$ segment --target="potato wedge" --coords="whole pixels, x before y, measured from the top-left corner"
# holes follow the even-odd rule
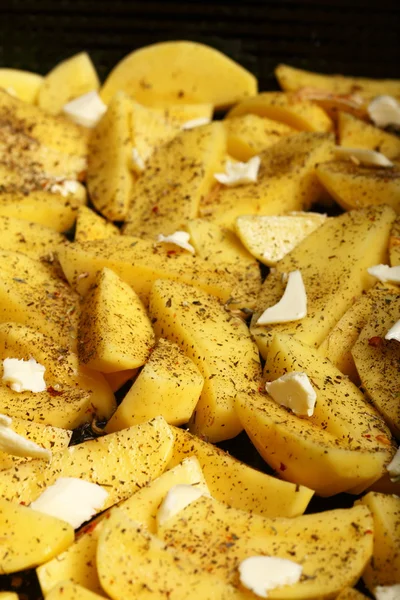
[[[13,592],[9,591],[11,592],[4,591],[6,592],[0,592],[0,600],[19,600],[19,597],[17,593]]]
[[[260,375],[260,364],[257,349],[251,338],[247,327],[242,320],[229,314],[215,298],[191,286],[165,280],[157,280],[151,289],[149,311],[156,335],[178,343],[188,357],[192,359],[204,377],[204,386],[190,426],[193,431],[215,442],[231,438],[238,434],[242,428],[237,417],[234,406],[234,398],[240,390],[245,392],[257,388]]]
[[[367,596],[366,596],[354,588],[346,587],[340,593],[337,597],[336,600],[367,600]]]
[[[212,103],[197,103],[195,104],[169,104],[167,107],[163,108],[152,107],[152,110],[164,118],[169,124],[181,126],[184,125],[188,122],[199,119],[207,119],[211,121],[213,116],[213,107]]]
[[[253,75],[219,51],[205,45],[188,41],[171,41],[151,45],[135,51],[124,58],[111,72],[101,90],[102,100],[108,104],[113,96],[118,90],[122,90],[144,105],[150,106],[167,107],[172,104],[189,103],[211,103],[217,108],[224,108],[246,97],[257,93],[257,81]]]
[[[389,250],[390,266],[400,266],[400,218],[397,218],[394,223],[391,232],[389,242]]]
[[[354,117],[348,113],[340,112],[338,120],[338,135],[341,146],[353,148],[363,148],[377,151],[383,153],[388,159],[394,159],[400,155],[400,140],[398,136],[391,134],[360,119]]]
[[[124,371],[120,371],[112,373],[104,374],[105,377],[113,392],[117,391],[126,383],[130,380],[134,379],[138,373],[139,369],[131,369]]]
[[[80,206],[77,212],[75,235],[75,241],[81,242],[105,239],[120,234],[119,229],[112,223],[107,221],[101,216],[88,207],[86,206]]]
[[[204,382],[204,378],[192,360],[183,354],[178,345],[163,339],[159,339],[153,350],[149,359],[139,374],[131,388],[122,401],[106,426],[106,432],[117,431],[133,425],[139,424],[161,414],[169,424],[178,425],[188,423],[200,397]]]
[[[54,587],[46,597],[50,600],[101,600],[105,597],[102,594],[102,590],[99,590],[99,594],[94,593],[81,586],[75,584],[69,581],[64,581]]]
[[[393,210],[388,207],[370,207],[365,209],[352,211],[341,216],[326,220],[319,228],[306,238],[277,264],[274,272],[269,274],[262,287],[253,319],[251,329],[261,352],[265,358],[269,342],[275,332],[288,333],[310,345],[319,346],[356,297],[373,284],[374,280],[367,272],[367,267],[384,262],[386,258],[388,236],[395,216]],[[288,323],[265,326],[256,325],[258,318],[266,308],[274,305],[282,296],[285,286],[282,280],[282,273],[288,273],[296,269],[300,269],[307,294],[307,316],[300,320]]]
[[[5,89],[7,91],[14,93],[19,99],[32,104],[36,102],[39,90],[43,80],[43,76],[32,72],[15,69],[5,68],[0,68],[0,87]]]

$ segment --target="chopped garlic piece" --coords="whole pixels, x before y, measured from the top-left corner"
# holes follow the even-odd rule
[[[277,557],[261,556],[252,556],[242,561],[239,565],[239,570],[240,580],[243,586],[250,590],[258,596],[265,598],[269,597],[267,592],[281,587],[298,583],[302,573],[303,567],[295,562]]]
[[[371,150],[358,148],[350,148],[346,147],[336,146],[335,149],[335,154],[337,158],[342,159],[351,159],[353,158],[361,164],[363,165],[370,166],[393,167],[393,163],[385,156],[382,153]]]
[[[92,91],[76,98],[64,105],[63,110],[64,114],[77,124],[89,128],[95,127],[107,110],[107,106],[100,97],[97,91]]]
[[[166,236],[162,234],[158,234],[157,241],[161,243],[170,243],[178,246],[194,254],[196,249],[189,243],[190,238],[190,234],[186,232],[182,231],[177,231],[170,235]]]
[[[265,384],[266,391],[277,403],[288,408],[295,414],[301,416],[306,416],[311,417],[313,414],[317,395],[307,375],[302,372],[290,372],[271,382]]]
[[[385,337],[386,340],[391,340],[393,339],[399,342],[400,342],[400,320],[398,320],[389,330],[386,334]]]
[[[307,297],[300,269],[289,273],[286,289],[280,301],[273,306],[266,309],[262,314],[257,321],[257,325],[264,325],[276,323],[282,323],[294,321],[304,318],[307,314]]]
[[[10,86],[5,89],[5,90],[9,95],[17,98],[18,96],[17,92],[16,91],[13,87]]]
[[[400,104],[393,96],[383,95],[373,99],[368,106],[368,113],[372,121],[379,127],[386,127],[390,125],[395,125],[400,126]]]
[[[51,460],[52,452],[27,439],[12,430],[12,419],[6,415],[0,414],[0,451],[15,456],[24,457],[39,458]]]
[[[259,156],[255,156],[247,162],[236,162],[228,160],[226,163],[226,173],[218,173],[214,175],[215,179],[221,184],[232,187],[238,185],[248,183],[253,183],[257,182],[259,167],[260,169],[261,160]]]
[[[22,359],[10,358],[3,359],[3,375],[2,379],[15,392],[23,392],[27,391],[36,392],[42,392],[46,390],[46,384],[44,379],[45,367],[37,362],[33,357],[26,361]]]
[[[400,584],[396,584],[391,586],[377,586],[374,591],[374,593],[376,600],[400,600]]]
[[[53,193],[60,193],[64,197],[66,197],[77,192],[79,188],[79,183],[75,180],[69,180],[67,179],[60,182],[53,183],[50,187],[50,191]]]
[[[92,483],[85,480],[71,477],[59,477],[54,484],[47,487],[44,491],[30,506],[33,509],[68,522],[75,530],[91,518],[102,509],[108,496],[108,492],[98,484]]]
[[[162,526],[167,521],[185,508],[190,504],[204,495],[208,495],[207,491],[203,487],[184,484],[179,484],[174,486],[169,490],[160,507],[157,514],[157,520],[158,526]]]
[[[400,446],[389,464],[387,466],[387,472],[388,470],[390,476],[394,478],[400,477]]]
[[[183,124],[181,128],[181,129],[186,130],[192,129],[201,126],[209,124],[211,122],[211,118],[207,117],[200,117],[188,121]]]
[[[132,164],[134,169],[139,173],[143,172],[145,169],[145,162],[139,153],[139,152],[135,146],[132,150]]]
[[[387,265],[380,264],[371,267],[367,269],[368,273],[373,276],[380,280],[381,282],[386,283],[386,282],[393,283],[400,283],[400,266],[390,267]]]

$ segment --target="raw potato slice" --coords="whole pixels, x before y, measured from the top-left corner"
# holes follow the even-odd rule
[[[131,168],[132,156],[132,143],[130,135],[130,128],[132,108],[130,99],[121,92],[115,95],[106,113],[94,129],[90,138],[89,148],[87,182],[90,197],[95,207],[103,216],[112,221],[121,221],[125,219],[127,214],[133,185],[133,176]]]
[[[169,124],[182,126],[189,122],[200,119],[207,119],[211,121],[213,116],[213,107],[212,103],[198,103],[196,104],[170,104],[164,108],[157,108],[153,107],[152,110],[157,112],[161,117],[162,115]]]
[[[400,266],[400,218],[397,218],[393,225],[390,236],[389,241],[389,248],[390,264],[393,268],[393,266]]]
[[[258,301],[257,309],[252,322],[252,331],[261,352],[265,358],[268,345],[275,332],[287,333],[295,336],[299,340],[310,345],[319,346],[356,297],[373,284],[374,280],[367,272],[367,267],[386,262],[387,245],[390,229],[395,217],[393,210],[388,207],[370,207],[365,209],[351,212],[329,219],[281,260],[277,263],[275,271],[270,273],[263,284]],[[277,324],[265,327],[256,324],[259,317],[266,308],[275,305],[282,296],[285,286],[281,274],[300,269],[307,295],[307,316],[296,322]]]
[[[130,369],[128,370],[105,374],[105,377],[111,388],[113,392],[117,391],[126,383],[130,380],[134,379],[140,369]]]
[[[106,239],[119,234],[119,230],[113,223],[109,222],[92,210],[86,206],[81,206],[77,212],[76,226],[75,231],[75,241],[82,242]]]
[[[0,68],[0,87],[11,93],[11,95],[15,94],[19,99],[29,103],[34,104],[37,98],[40,87],[43,81],[43,77],[41,75],[27,71],[5,68]]]
[[[68,523],[13,502],[0,497],[0,530],[3,534],[0,553],[1,561],[1,570],[3,574],[12,573],[34,567],[58,554],[71,544],[74,539],[74,530]]]
[[[146,529],[128,517],[119,509],[114,509],[111,517],[104,526],[99,539],[97,554],[97,566],[101,584],[105,592],[114,600],[124,600],[128,597],[143,600],[151,598],[167,598],[171,600],[185,600],[189,597],[193,600],[239,600],[246,597],[240,592],[226,584],[217,576],[198,569],[189,559],[183,559],[174,549],[168,549],[154,536],[148,533]]]
[[[322,108],[307,100],[300,100],[293,96],[280,92],[264,92],[253,97],[244,100],[235,106],[228,114],[228,118],[241,116],[248,114],[253,114],[280,122],[290,127],[301,131],[328,132],[334,128],[331,120]]]
[[[373,555],[363,574],[363,579],[372,593],[377,585],[392,585],[400,582],[400,497],[370,492],[358,501],[357,504],[365,505],[369,508],[372,514],[374,523],[374,546]]]
[[[395,96],[400,96],[400,81],[387,79],[380,80],[356,77],[349,77],[341,75],[328,75],[315,73],[295,68],[281,63],[275,70],[275,74],[281,87],[286,91],[291,92],[296,91],[304,87],[310,87],[325,90],[339,94],[349,94],[356,93],[361,96],[366,100],[385,94]]]
[[[57,64],[44,78],[43,82],[39,91],[38,102],[39,107],[54,116],[60,114],[64,105],[70,101],[88,92],[99,89],[100,82],[93,64],[89,56],[86,52],[82,52],[67,59]]]
[[[377,151],[385,155],[389,159],[394,159],[400,155],[400,140],[398,136],[391,134],[360,119],[358,119],[347,113],[340,112],[338,122],[338,133],[341,146],[353,148],[363,148]]]
[[[0,592],[0,600],[19,600],[17,593],[13,592],[9,592],[5,591],[7,592]]]
[[[106,427],[107,432],[117,431],[133,425],[141,423],[161,414],[169,424],[180,425],[188,422],[200,397],[204,382],[204,378],[192,360],[184,355],[177,345],[166,340],[160,339],[154,348],[148,361],[144,366],[131,388],[122,401]]]
[[[291,560],[303,566],[303,576],[299,583],[279,589],[268,591],[268,598],[314,600],[322,598],[335,598],[343,587],[353,585],[358,579],[372,553],[373,541],[373,521],[368,508],[359,506],[350,509],[334,510],[288,519],[269,519],[230,508],[209,497],[202,496],[158,528],[158,534],[168,547],[173,547],[183,558],[187,557],[199,568],[219,577],[226,583],[238,585],[238,566],[243,559],[256,555],[268,555]]]
[[[333,140],[330,134],[312,133],[306,132],[291,136],[287,136],[260,154],[261,162],[257,182],[230,188],[224,186],[217,188],[217,192],[202,201],[200,208],[200,215],[205,217],[221,226],[234,229],[237,216],[254,214],[269,215],[278,215],[295,210],[303,210],[310,207],[313,202],[317,201],[322,192],[322,187],[315,176],[314,170],[317,163],[328,159],[332,156]]]
[[[106,267],[111,269],[133,288],[144,304],[148,305],[148,298],[152,284],[158,279],[169,279],[197,286],[205,291],[218,297],[226,302],[237,287],[237,278],[227,271],[224,264],[218,268],[180,248],[174,245],[172,250],[168,245],[161,243],[156,245],[150,241],[128,236],[121,236],[114,238],[81,244],[77,243],[65,245],[59,248],[58,257],[66,277],[72,287],[76,289],[80,294],[85,295],[93,284],[99,270]]]
[[[251,215],[238,217],[236,221],[236,231],[243,244],[254,257],[265,265],[273,266],[304,239],[321,225],[326,220],[326,215],[307,212],[298,212],[282,216],[269,216]]]
[[[182,429],[173,428],[175,439],[173,454],[169,467],[173,467],[186,457],[195,455],[200,463],[206,481],[212,496],[218,500],[232,507],[267,517],[295,517],[303,514],[313,495],[313,491],[306,487],[287,482],[258,471],[239,461],[217,447]]]
[[[137,151],[142,160],[146,162],[153,153],[156,148],[168,142],[182,130],[180,124],[172,124],[166,117],[163,111],[158,111],[141,105],[137,102],[131,100],[131,133],[132,145]]]
[[[178,343],[187,356],[191,358],[204,377],[204,386],[190,425],[194,432],[215,442],[235,437],[242,429],[234,407],[234,398],[240,391],[247,392],[257,388],[260,375],[260,364],[257,349],[244,322],[228,313],[215,298],[191,286],[165,280],[157,280],[151,290],[149,311],[156,335]]]
[[[350,161],[337,161],[318,164],[315,171],[321,183],[329,193],[344,210],[349,210],[374,205],[386,205],[390,206],[399,213],[400,209],[400,169],[396,167],[389,168],[379,167],[365,167],[357,165]]]
[[[400,417],[399,384],[398,380],[400,360],[400,344],[395,340],[384,340],[385,336],[389,329],[399,320],[400,310],[400,290],[398,289],[385,295],[380,302],[374,305],[371,317],[363,328],[351,351],[362,385],[371,401],[384,418],[394,434],[400,437]]]
[[[247,114],[242,116],[225,119],[223,123],[227,131],[227,151],[230,156],[237,160],[245,162],[280,140],[282,137],[296,133],[296,130],[283,123],[266,118],[260,117],[254,114]]]
[[[136,490],[163,473],[171,457],[173,448],[173,434],[163,417],[158,417],[152,421],[70,447],[53,455],[51,465],[42,460],[31,461],[1,473],[0,482],[0,494],[4,498],[28,504],[37,498],[47,486],[51,485],[60,477],[76,477],[104,486],[109,494],[102,511],[128,497]]]
[[[345,587],[337,597],[336,600],[368,600],[367,596],[366,596],[360,592],[353,588],[347,587]]]
[[[201,199],[210,192],[215,182],[214,174],[222,169],[222,163],[226,148],[226,134],[223,124],[216,122],[209,125],[182,132],[171,141],[157,150],[148,162],[146,170],[135,184],[123,233],[156,240],[158,234],[169,235],[182,229],[187,220],[197,218]]]
[[[91,290],[83,301],[79,327],[78,350],[80,362],[95,370],[107,373],[140,367],[146,362],[154,345],[155,339],[151,324],[144,307],[134,290],[110,269],[104,268],[99,273]]]
[[[257,81],[252,74],[220,52],[203,44],[187,41],[174,41],[155,44],[137,50],[128,55],[112,70],[101,91],[102,100],[108,104],[113,96],[118,90],[122,90],[144,105],[164,107],[176,104],[212,103],[216,108],[224,108],[237,102],[243,98],[257,93]]]
[[[46,599],[49,600],[103,600],[102,590],[99,590],[99,594],[94,593],[81,586],[74,584],[70,581],[64,581],[59,584],[55,587],[47,594]]]

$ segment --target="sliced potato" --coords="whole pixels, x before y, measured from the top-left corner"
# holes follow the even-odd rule
[[[102,217],[87,206],[80,206],[77,212],[75,235],[75,241],[81,242],[105,239],[119,234],[119,229],[112,223],[107,221]]]
[[[143,106],[137,102],[132,101],[131,106],[131,131],[132,145],[137,151],[141,159],[145,162],[150,158],[156,148],[166,143],[176,136],[181,130],[180,124],[173,123],[166,115],[164,111],[158,110]],[[134,170],[139,170],[133,165]]]
[[[338,133],[341,146],[353,148],[364,148],[380,152],[385,155],[388,159],[394,159],[400,155],[400,138],[362,120],[358,119],[347,113],[340,112],[338,122]]]
[[[118,391],[122,386],[130,380],[134,379],[140,369],[130,369],[128,370],[105,374],[104,375],[112,390],[114,392]]]
[[[198,119],[209,120],[211,121],[213,114],[213,103],[197,103],[195,104],[170,104],[164,108],[159,108],[153,107],[152,110],[156,111],[161,116],[163,116],[166,121],[173,125],[177,125],[181,126]]]
[[[8,93],[15,94],[19,99],[32,104],[36,102],[40,87],[43,81],[43,77],[40,75],[32,72],[15,69],[5,68],[0,68],[0,87],[5,89]]]
[[[367,596],[366,596],[354,588],[346,587],[340,593],[337,597],[336,600],[367,600]]]
[[[390,263],[391,267],[400,265],[400,218],[397,218],[394,223],[391,232],[389,242],[389,251]]]
[[[46,597],[49,600],[101,600],[105,597],[102,594],[102,590],[99,590],[99,594],[94,593],[81,586],[75,584],[68,580],[63,582],[62,582],[50,590]]]

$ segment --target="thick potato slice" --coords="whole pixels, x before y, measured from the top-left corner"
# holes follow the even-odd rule
[[[168,106],[164,108],[159,108],[153,107],[151,109],[161,116],[163,116],[166,121],[171,124],[181,126],[195,120],[201,119],[205,120],[206,119],[211,121],[213,116],[213,103],[197,103],[195,104],[168,104]]]
[[[74,538],[74,530],[68,523],[13,502],[0,498],[0,531],[2,531],[1,556],[1,574],[12,573],[36,566],[58,554],[71,544]]]
[[[253,114],[246,114],[242,116],[225,119],[223,123],[227,132],[227,150],[228,154],[237,160],[246,162],[250,159],[278,141],[284,136],[296,133],[296,130],[283,123]]]
[[[217,500],[235,508],[268,517],[295,517],[303,514],[313,494],[313,490],[303,486],[281,480],[256,470],[241,462],[217,447],[182,429],[174,428],[175,440],[173,454],[169,467],[175,466],[186,457],[195,455],[200,463],[206,481],[211,493]]]
[[[187,41],[173,41],[155,44],[136,50],[127,56],[112,70],[101,91],[102,98],[107,104],[118,90],[122,90],[144,105],[163,107],[176,104],[212,103],[216,108],[224,108],[237,102],[243,98],[257,93],[257,81],[252,74],[220,52],[203,44]]]
[[[400,265],[400,218],[397,218],[394,223],[391,232],[389,240],[389,253],[390,263],[391,267]]]
[[[336,600],[368,600],[367,596],[366,596],[354,588],[346,587],[340,593],[337,597]]]
[[[51,464],[37,459],[0,473],[0,493],[4,498],[28,504],[37,498],[47,486],[51,485],[60,477],[76,477],[104,486],[109,494],[102,511],[124,499],[151,480],[162,474],[172,455],[174,437],[171,430],[163,418],[159,417],[152,421],[70,447],[53,455]]]
[[[19,600],[19,598],[18,593],[5,591],[6,592],[0,592],[0,600]]]
[[[320,89],[339,94],[349,94],[356,93],[362,96],[366,100],[385,94],[400,97],[400,81],[387,79],[382,80],[356,77],[351,77],[340,75],[330,75],[320,74],[299,69],[281,63],[275,70],[275,74],[281,87],[286,91],[291,92],[296,91],[304,87],[309,87]]]
[[[43,81],[43,77],[40,75],[32,72],[15,69],[1,68],[0,71],[0,87],[11,93],[11,95],[15,94],[17,98],[26,102],[34,104],[36,101],[40,87]]]
[[[178,345],[167,340],[159,339],[150,357],[107,425],[106,432],[112,432],[141,423],[159,415],[163,416],[168,423],[174,425],[181,425],[189,421],[200,397],[204,382],[204,378],[192,360],[183,354]]]
[[[364,505],[368,507],[372,514],[374,523],[374,548],[372,557],[363,574],[363,578],[371,593],[377,585],[392,585],[400,582],[400,497],[370,492],[360,499],[357,504]]]
[[[215,442],[231,438],[238,434],[242,428],[235,411],[234,398],[241,391],[246,392],[257,388],[260,375],[260,364],[257,349],[244,322],[228,313],[215,298],[193,287],[166,280],[157,280],[151,289],[149,310],[156,335],[178,343],[199,369],[205,380],[201,396],[191,421],[191,430]]]
[[[121,221],[125,219],[127,214],[133,185],[133,176],[131,168],[132,158],[132,143],[130,135],[130,128],[132,108],[132,101],[124,93],[117,93],[111,102],[106,113],[94,129],[90,138],[89,147],[87,181],[90,197],[96,209],[110,221]]]
[[[269,519],[228,507],[209,497],[203,496],[158,527],[158,534],[168,547],[173,547],[183,557],[187,557],[200,568],[217,576],[227,583],[238,586],[238,566],[243,559],[255,555],[269,555],[291,560],[303,566],[303,576],[299,583],[279,589],[268,591],[268,598],[306,600],[325,598],[333,600],[343,587],[355,584],[372,554],[373,544],[373,521],[369,509],[360,506],[349,509],[327,511],[323,513],[301,516],[291,519]]]
[[[133,235],[155,240],[158,234],[169,235],[182,228],[188,220],[197,217],[201,200],[210,192],[215,182],[214,173],[221,171],[226,148],[226,133],[222,123],[215,122],[205,126],[182,132],[167,144],[159,148],[151,157],[145,171],[139,178],[134,187],[130,207],[123,232],[128,235]]]
[[[400,290],[393,288],[392,292],[387,292],[380,301],[375,303],[368,319],[351,351],[363,387],[374,405],[384,418],[394,434],[400,437],[400,416],[399,385],[400,345],[397,340],[384,340],[387,331],[399,320],[400,310]]]
[[[106,239],[119,234],[119,229],[112,223],[107,221],[102,217],[87,206],[80,206],[77,213],[75,232],[75,241],[82,242]]]
[[[49,600],[103,600],[102,590],[99,590],[99,594],[96,594],[81,586],[75,584],[68,580],[60,583],[52,589],[45,597]]]
[[[331,120],[322,108],[307,100],[300,100],[294,96],[280,92],[263,92],[251,98],[246,99],[236,105],[228,114],[228,118],[241,116],[248,114],[253,114],[280,122],[296,130],[304,131],[323,132],[329,132],[334,128]]]
[[[340,112],[338,120],[338,133],[341,146],[353,148],[365,148],[383,153],[387,158],[394,159],[400,155],[400,140],[398,136],[391,134],[360,119],[354,117],[348,113]]]
[[[63,106],[71,100],[91,91],[96,90],[100,87],[100,82],[93,64],[89,56],[86,52],[82,52],[67,59],[59,63],[45,76],[39,91],[38,100],[38,106],[48,113],[55,116],[61,113]]]
[[[58,257],[66,277],[72,287],[76,289],[80,294],[85,295],[93,284],[99,270],[105,267],[110,268],[135,290],[143,303],[147,305],[152,284],[158,279],[168,279],[194,285],[220,298],[226,302],[232,295],[232,291],[237,289],[237,280],[235,276],[228,272],[223,265],[219,268],[198,257],[176,246],[160,243],[156,245],[150,241],[128,236],[121,236],[104,240],[82,243],[66,244],[58,249]],[[244,296],[246,290],[241,290]]]
[[[114,392],[118,391],[122,386],[130,380],[134,379],[140,369],[130,369],[128,370],[105,374],[104,375],[112,390]]]
[[[99,273],[92,288],[83,301],[79,327],[78,350],[80,362],[95,370],[107,373],[140,367],[146,362],[155,343],[155,338],[150,320],[143,305],[134,290],[109,268],[103,268]]]
[[[279,215],[289,211],[303,210],[310,207],[321,195],[322,189],[314,173],[315,165],[321,161],[327,160],[332,154],[333,140],[330,134],[302,132],[296,135],[286,136],[280,141],[268,148],[260,155],[261,161],[257,182],[235,187],[220,187],[216,194],[212,194],[203,200],[200,207],[200,215],[205,217],[222,226],[234,229],[236,218],[242,215],[260,214],[265,215]]]
[[[367,267],[386,262],[387,245],[390,229],[395,217],[394,211],[388,207],[370,207],[365,209],[352,211],[341,216],[326,220],[319,228],[306,238],[277,264],[274,272],[270,273],[263,284],[257,304],[257,309],[252,322],[252,331],[261,352],[265,358],[268,345],[275,332],[289,333],[307,344],[319,346],[356,297],[373,284],[374,280],[367,272]],[[307,295],[307,316],[298,321],[268,326],[260,326],[256,323],[261,313],[268,307],[275,305],[282,296],[285,286],[281,275],[297,269],[301,271]]]
[[[398,214],[400,211],[400,169],[396,167],[389,168],[379,167],[367,167],[356,165],[351,161],[336,161],[317,164],[315,171],[321,183],[341,207],[346,210],[374,205],[390,205]]]
[[[106,522],[100,535],[97,552],[97,566],[101,584],[106,593],[114,600],[124,600],[128,597],[141,600],[167,597],[171,600],[185,600],[189,597],[193,600],[238,600],[246,598],[243,594],[224,582],[217,576],[206,571],[200,571],[188,558],[184,558],[173,549],[168,549],[154,536],[136,522],[132,520],[119,509],[113,509],[111,518]]]

